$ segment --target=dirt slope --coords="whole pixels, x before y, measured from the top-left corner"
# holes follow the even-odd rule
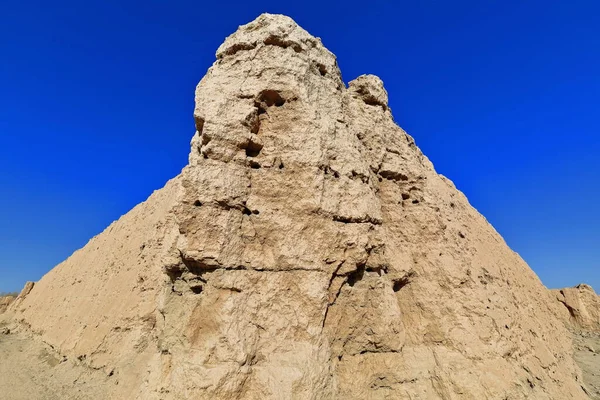
[[[365,74],[344,86],[335,56],[288,17],[264,14],[226,39],[217,51],[217,59],[197,87],[194,115],[197,130],[192,140],[188,166],[174,179],[54,269],[8,310],[18,332],[53,348],[58,357],[111,377],[101,384],[107,397],[126,399],[586,399],[580,369],[574,364],[570,334],[558,316],[561,308],[531,270],[445,176],[438,175],[411,137],[394,122],[381,79]]]

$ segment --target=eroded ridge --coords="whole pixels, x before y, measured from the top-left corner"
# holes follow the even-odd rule
[[[24,330],[36,334],[65,360],[107,374],[106,396],[139,399],[339,399],[586,399],[565,329],[541,282],[447,178],[437,174],[414,140],[394,122],[383,83],[374,75],[363,75],[344,86],[335,56],[287,16],[264,14],[227,38],[217,51],[217,59],[195,90],[195,129],[187,165],[182,173],[45,276],[12,311]]]

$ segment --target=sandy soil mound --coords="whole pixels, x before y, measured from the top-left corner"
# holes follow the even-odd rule
[[[21,294],[7,310],[18,336],[4,338],[5,360],[0,390],[18,399],[31,375],[38,398],[80,397],[128,399],[512,399],[587,399],[561,305],[450,180],[438,174],[407,133],[395,123],[381,79],[365,74],[344,85],[334,54],[287,16],[264,14],[229,36],[216,52],[216,61],[196,88],[194,116],[197,130],[191,141],[189,163],[180,174]]]

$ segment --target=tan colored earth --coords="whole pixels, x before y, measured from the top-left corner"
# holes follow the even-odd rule
[[[6,295],[8,296],[0,296],[0,313],[1,313],[5,312],[10,304],[14,301],[15,297],[11,295]]]
[[[600,298],[589,285],[581,284],[575,287],[551,291],[560,305],[559,310],[559,317],[569,329],[573,339],[574,359],[583,371],[583,380],[590,398],[595,399],[600,399]]]
[[[551,292],[449,180],[438,174],[407,133],[394,122],[382,81],[373,75],[362,75],[345,86],[334,55],[287,16],[264,14],[229,36],[216,52],[217,59],[196,88],[194,116],[197,132],[193,135],[188,165],[177,176],[34,284],[29,284],[0,318],[0,392],[5,399],[555,399],[587,399],[598,394],[598,296],[588,287]]]

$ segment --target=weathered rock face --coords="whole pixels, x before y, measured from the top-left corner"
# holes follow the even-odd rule
[[[34,282],[28,281],[24,286],[20,293],[10,301],[10,304],[7,304],[7,309],[9,305],[10,306],[14,308],[18,307],[18,306],[32,290],[35,284]]]
[[[9,306],[14,301],[15,297],[13,296],[7,295],[9,296],[0,296],[0,313],[4,313]]]
[[[585,284],[581,284],[574,287],[551,291],[554,295],[559,303],[563,307],[559,307],[560,311],[560,318],[570,326],[578,329],[600,333],[600,298],[595,292],[591,286]]]
[[[334,55],[288,17],[264,14],[226,39],[217,52],[217,60],[196,88],[196,133],[192,139],[189,164],[182,173],[45,276],[12,312],[62,354],[108,373],[118,385],[107,385],[107,394],[122,398],[155,399],[197,398],[202,399],[586,399],[577,368],[572,360],[569,338],[542,283],[448,179],[438,175],[412,139],[393,120],[382,81],[368,74],[344,85]]]

